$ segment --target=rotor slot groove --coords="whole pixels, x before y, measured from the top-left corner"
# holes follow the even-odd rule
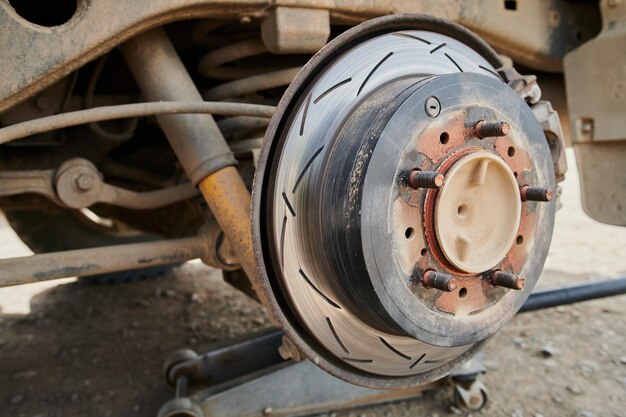
[[[294,218],[296,215],[296,214],[292,206],[285,193],[284,191],[282,194],[282,197],[289,211]]]
[[[464,72],[462,68],[459,65],[448,53],[444,53],[445,56],[457,67],[460,72]]]
[[[444,47],[445,45],[446,47],[446,43],[445,42],[441,44],[436,47],[430,51],[430,54],[432,54],[438,50]]]
[[[302,269],[298,269],[300,274],[311,288],[316,292],[327,302],[332,306],[338,309],[341,309],[341,307],[327,296],[318,289],[315,285],[307,276]]]
[[[424,352],[418,359],[409,366],[410,369],[412,369],[421,362],[421,361],[426,355]]]
[[[316,98],[313,102],[315,105],[319,102],[325,97],[336,89],[352,81],[352,78],[348,78],[346,79],[341,81],[332,86],[325,91]]]
[[[394,347],[382,337],[379,337],[380,341],[390,350],[399,356],[407,360],[411,360],[412,358],[409,356],[401,352],[397,349]]]
[[[311,165],[324,148],[324,146],[321,146],[313,155],[306,164],[302,171],[298,177],[292,191],[292,195],[296,191],[298,187],[306,172],[307,172]]]
[[[493,71],[488,68],[485,67],[481,65],[478,66],[478,67],[483,70],[499,78],[501,78],[501,77],[497,72]]]
[[[393,52],[389,52],[388,54],[377,63],[367,76],[359,88],[357,94],[357,96],[359,96],[366,84],[374,73],[375,73],[384,62],[393,55]]]
[[[304,108],[300,126],[299,135],[303,136],[306,118],[311,99],[311,95],[309,94]]]
[[[325,317],[330,330],[337,341],[339,345],[346,354],[350,353],[341,340],[338,335],[329,317]]]
[[[284,251],[285,233],[286,229],[287,217],[285,216],[284,215],[281,229],[280,250],[281,261],[281,265],[284,269]]]

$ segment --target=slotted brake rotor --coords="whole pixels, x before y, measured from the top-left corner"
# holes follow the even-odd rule
[[[532,291],[544,263],[553,226],[555,201],[548,201],[555,182],[550,153],[543,132],[530,108],[498,75],[499,60],[494,52],[476,36],[456,25],[426,16],[402,15],[371,20],[335,38],[308,63],[289,88],[271,122],[258,166],[253,194],[255,256],[265,288],[266,303],[296,349],[333,375],[357,384],[379,388],[398,388],[429,382],[445,375],[472,355],[486,339],[514,315]]]

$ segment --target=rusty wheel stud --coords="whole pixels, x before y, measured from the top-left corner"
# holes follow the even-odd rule
[[[504,136],[508,134],[510,130],[510,125],[506,122],[502,121],[488,122],[483,121],[479,121],[474,128],[475,133],[478,138],[493,137],[499,137]]]
[[[422,171],[418,169],[412,169],[409,174],[408,181],[409,185],[413,188],[438,188],[442,186],[444,182],[444,176],[438,172],[432,171]]]
[[[520,193],[522,201],[538,201],[547,202],[552,200],[553,194],[552,190],[548,188],[538,187],[530,187],[526,185],[520,188]]]
[[[457,287],[455,280],[452,276],[446,274],[433,271],[427,271],[422,278],[422,282],[425,286],[435,288],[446,292],[450,292],[454,291]]]
[[[525,283],[525,279],[519,275],[498,270],[491,273],[490,279],[491,283],[495,286],[499,286],[517,290],[523,289]]]

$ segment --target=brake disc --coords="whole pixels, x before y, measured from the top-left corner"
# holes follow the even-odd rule
[[[546,257],[554,221],[555,201],[531,201],[536,194],[549,197],[556,184],[549,149],[541,128],[527,104],[500,78],[498,56],[475,35],[455,24],[425,16],[403,15],[371,20],[335,38],[306,65],[288,89],[272,119],[260,157],[253,192],[253,235],[257,264],[265,291],[265,302],[295,348],[328,372],[352,383],[378,388],[400,388],[441,378],[472,355],[484,341],[516,313],[533,289]],[[520,186],[531,191],[523,202]]]

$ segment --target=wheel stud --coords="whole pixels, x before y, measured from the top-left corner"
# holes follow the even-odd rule
[[[425,286],[435,288],[446,292],[450,292],[454,291],[457,287],[455,280],[452,276],[446,274],[433,271],[426,271],[422,278],[422,282]]]
[[[444,176],[438,172],[432,171],[423,171],[416,169],[412,169],[409,174],[408,181],[409,185],[413,188],[438,188],[442,186],[444,182]]]
[[[499,286],[517,290],[523,289],[525,283],[525,279],[519,275],[498,270],[492,273],[490,277],[491,283],[495,286]]]
[[[504,136],[508,134],[510,130],[510,126],[507,122],[499,121],[491,122],[479,121],[474,128],[475,133],[478,138],[493,137],[499,137]]]
[[[553,194],[552,190],[548,188],[538,187],[530,187],[526,185],[520,188],[520,193],[522,201],[538,201],[547,202],[552,200]]]

